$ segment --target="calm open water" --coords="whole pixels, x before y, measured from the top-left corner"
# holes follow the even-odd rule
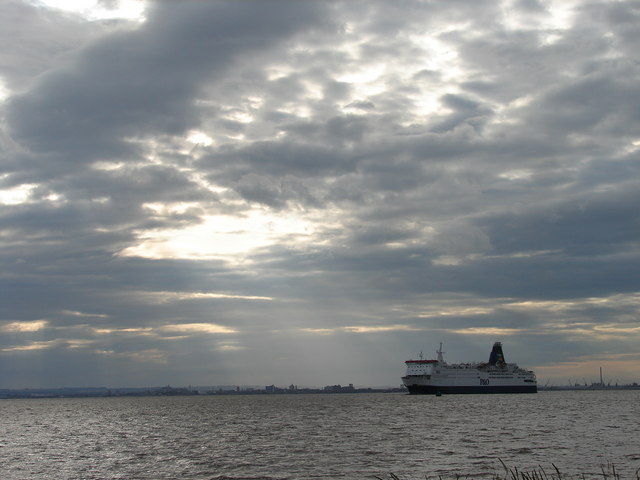
[[[289,395],[114,398],[0,400],[0,478],[7,480],[40,479],[159,479],[370,479],[394,474],[404,480],[432,477],[454,478],[458,475],[474,478],[503,472],[499,459],[522,472],[541,467],[550,474],[555,472],[552,463],[566,474],[586,473],[588,478],[601,477],[601,466],[612,462],[622,478],[635,479],[640,463],[640,391],[567,391],[524,395],[412,396],[401,394]]]

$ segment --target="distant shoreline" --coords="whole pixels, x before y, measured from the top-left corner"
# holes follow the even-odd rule
[[[159,396],[199,396],[270,395],[341,394],[388,393],[409,393],[405,387],[385,387],[381,388],[369,387],[356,388],[351,385],[347,386],[335,385],[321,388],[281,388],[273,386],[262,388],[247,386],[199,387],[173,387],[169,386],[157,387],[127,387],[119,388],[97,387],[68,387],[54,388],[0,389],[0,399],[74,398],[138,397]],[[555,391],[599,391],[640,390],[640,385],[635,383],[623,385],[598,385],[548,386],[538,387],[538,392]]]
[[[547,386],[543,387],[539,386],[537,391],[564,391],[568,390],[575,391],[589,391],[622,390],[640,390],[640,385],[636,383],[632,384],[620,385],[600,385],[596,384],[583,386],[584,385],[564,386]]]
[[[254,387],[244,386],[202,387],[173,387],[169,386],[157,387],[135,387],[119,388],[97,387],[75,387],[20,389],[0,389],[0,399],[27,399],[50,398],[87,398],[169,396],[208,396],[259,395],[308,394],[385,393],[407,393],[404,387],[374,388],[367,387],[361,388],[356,388],[352,386],[345,386],[335,385],[322,388],[281,388],[270,386],[263,389]]]

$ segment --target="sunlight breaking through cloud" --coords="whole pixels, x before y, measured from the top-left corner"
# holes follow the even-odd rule
[[[140,22],[144,20],[144,13],[146,6],[146,0],[119,0],[112,2],[113,8],[105,7],[109,3],[92,0],[28,0],[36,5],[44,5],[48,7],[62,10],[82,16],[89,20],[122,19],[135,20]]]
[[[230,260],[242,258],[256,250],[274,245],[299,245],[312,241],[315,227],[303,218],[292,215],[272,215],[262,209],[256,209],[243,216],[239,217],[221,215],[207,216],[201,224],[183,229],[141,233],[139,237],[140,243],[120,251],[121,256],[137,256],[158,259],[166,258],[207,259],[221,258]]]
[[[181,324],[165,325],[159,328],[159,330],[164,331],[173,332],[196,333],[223,334],[237,333],[237,330],[232,328],[211,323],[188,323],[186,324]]]
[[[45,320],[37,320],[35,321],[16,321],[7,323],[0,328],[2,330],[6,332],[36,332],[45,328],[48,326],[48,322]]]

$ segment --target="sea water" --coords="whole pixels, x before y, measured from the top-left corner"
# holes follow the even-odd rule
[[[158,479],[357,479],[390,478],[392,474],[404,480],[431,478],[485,478],[504,473],[501,462],[521,472],[541,468],[550,475],[558,468],[562,473],[602,479],[602,468],[614,467],[621,478],[635,479],[640,463],[640,390],[632,391],[569,391],[516,395],[474,395],[414,396],[398,394],[253,395],[221,396],[81,398],[0,400],[0,478],[7,480],[40,479]]]

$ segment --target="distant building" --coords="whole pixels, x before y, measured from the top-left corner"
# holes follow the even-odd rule
[[[338,384],[339,385],[325,386],[323,390],[323,391],[329,393],[346,393],[355,392],[355,388],[354,388],[353,384],[348,384],[350,385],[344,387]]]

